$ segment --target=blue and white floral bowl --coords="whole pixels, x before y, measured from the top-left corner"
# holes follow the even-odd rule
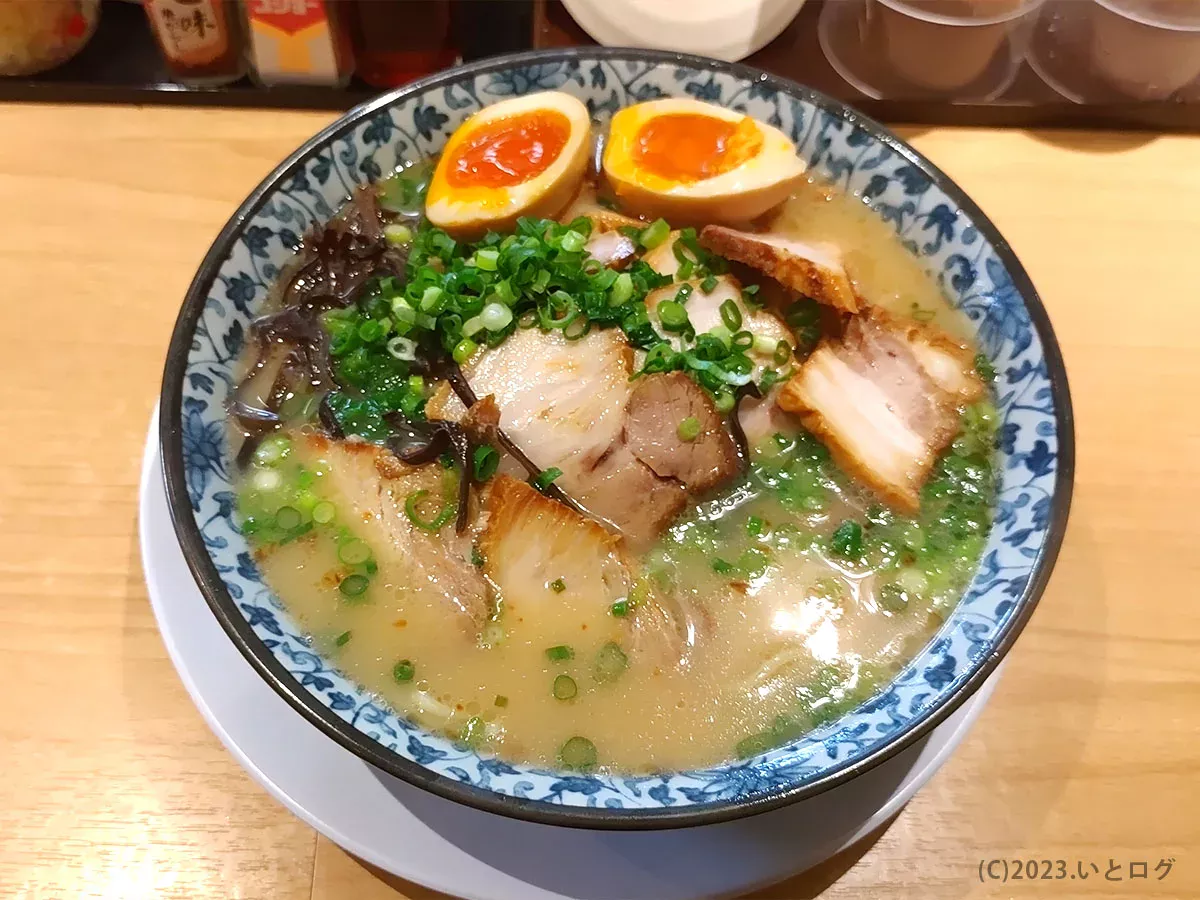
[[[824,95],[750,68],[691,56],[635,50],[590,48],[529,53],[468,65],[387,94],[347,114],[288,157],[249,197],[220,233],[189,289],[169,350],[161,397],[161,442],[175,527],[194,576],[228,634],[259,672],[290,704],[334,740],[382,770],[456,801],[482,809],[550,824],[603,828],[664,828],[722,821],[781,806],[842,783],[903,749],[931,730],[980,686],[1021,632],[1045,586],[1066,526],[1073,479],[1073,427],[1065,368],[1043,306],[1021,265],[989,220],[945,175],[883,128]],[[869,204],[931,272],[953,303],[965,312],[998,373],[998,406],[1002,417],[999,507],[982,563],[964,598],[932,641],[882,693],[853,712],[788,746],[711,769],[645,777],[569,776],[483,757],[407,722],[312,651],[283,605],[262,582],[233,520],[232,463],[224,428],[224,405],[250,319],[260,311],[270,284],[310,223],[327,220],[358,183],[375,180],[402,163],[436,154],[459,122],[490,101],[547,88],[579,95],[601,121],[625,105],[659,96],[686,95],[742,110],[790,133],[811,168]]]

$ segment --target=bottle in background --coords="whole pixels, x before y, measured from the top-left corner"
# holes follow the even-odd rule
[[[182,83],[197,86],[215,86],[235,81],[245,73],[242,37],[236,9],[232,0],[143,0],[152,30],[173,77]]]
[[[383,88],[397,86],[453,65],[460,56],[453,35],[450,0],[356,0],[355,52],[359,76],[370,85]]]
[[[243,0],[248,30],[249,54],[255,79],[264,85],[301,84],[344,86],[353,72],[354,60],[346,4],[335,0]]]

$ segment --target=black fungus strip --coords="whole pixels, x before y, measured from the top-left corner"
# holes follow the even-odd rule
[[[337,439],[341,439],[345,437],[344,431],[341,426],[333,410],[328,401],[328,394],[322,398],[318,407],[318,417],[322,425],[331,438]]]
[[[735,400],[729,422],[731,431],[739,452],[743,472],[749,465],[750,455],[747,438],[739,418],[741,403],[748,397],[760,400],[763,396],[757,384],[752,381],[738,387],[735,392]]]

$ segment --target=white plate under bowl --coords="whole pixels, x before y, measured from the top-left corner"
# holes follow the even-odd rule
[[[756,817],[689,829],[652,832],[605,832],[551,827],[509,819],[454,804],[409,785],[370,766],[310,725],[260,678],[222,630],[191,577],[171,523],[163,484],[156,412],[147,440],[141,477],[139,526],[142,560],[151,602],[164,642],[188,692],[217,737],[256,781],[300,818],[352,854],[388,872],[431,889],[472,900],[698,900],[738,895],[782,880],[811,867],[875,831],[897,813],[960,743],[992,693],[1000,673],[999,667],[978,692],[926,738],[850,782],[805,801]]]

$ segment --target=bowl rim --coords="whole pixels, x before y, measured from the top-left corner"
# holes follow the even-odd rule
[[[571,47],[528,51],[489,58],[440,72],[387,92],[348,111],[295,149],[256,186],[218,233],[189,285],[168,346],[161,389],[159,440],[171,519],[193,577],[221,626],[254,669],[289,705],[341,746],[382,771],[443,798],[487,812],[545,825],[611,830],[642,830],[691,827],[718,823],[766,812],[834,788],[900,753],[938,726],[984,683],[1024,629],[1048,583],[1066,528],[1073,490],[1075,455],[1073,414],[1065,364],[1045,308],[1029,276],[1000,232],[975,202],[929,160],[877,122],[821,92],[750,66],[679,52],[616,47]],[[416,95],[486,73],[539,63],[581,60],[626,60],[725,73],[799,98],[864,130],[927,175],[969,218],[1008,270],[1040,339],[1052,391],[1058,447],[1054,494],[1045,540],[1013,614],[1001,628],[990,652],[974,663],[963,684],[861,759],[833,768],[814,781],[747,800],[729,800],[678,809],[574,807],[509,796],[453,780],[389,750],[345,722],[300,685],[260,642],[224,586],[196,525],[186,485],[182,447],[182,387],[192,335],[218,271],[246,223],[257,214],[270,194],[317,150],[358,126],[364,119]]]

